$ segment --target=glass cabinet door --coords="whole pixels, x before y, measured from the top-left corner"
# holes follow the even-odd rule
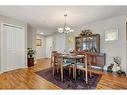
[[[80,51],[78,50],[86,50],[92,52],[100,52],[100,35],[99,34],[95,34],[91,36],[87,36],[77,37],[76,40],[76,44],[75,42],[76,46],[75,44],[76,50]]]

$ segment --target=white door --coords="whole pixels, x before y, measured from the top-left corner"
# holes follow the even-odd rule
[[[12,70],[20,68],[25,67],[25,35],[24,28],[18,27],[12,25],[2,24],[2,32],[1,30],[2,34],[2,44],[1,42],[2,49],[1,54],[2,52],[2,70],[3,72],[6,71]]]
[[[53,49],[53,38],[51,37],[47,37],[46,40],[46,56],[47,58],[51,58],[51,53]]]

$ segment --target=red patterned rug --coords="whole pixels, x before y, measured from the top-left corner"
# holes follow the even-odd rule
[[[52,76],[52,72],[51,68],[50,68],[36,72],[35,73],[40,76],[56,85],[63,89],[79,89],[77,90],[84,89],[95,89],[101,77],[101,75],[96,74],[92,74],[92,77],[89,77],[88,75],[88,84],[85,83],[85,72],[82,71],[82,73],[81,71],[79,76],[77,73],[77,80],[73,80],[73,79],[69,77],[68,73],[65,69],[64,72],[64,80],[62,83],[60,80],[60,73],[56,75],[55,76],[55,77]]]

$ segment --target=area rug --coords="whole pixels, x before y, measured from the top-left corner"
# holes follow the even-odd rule
[[[69,77],[69,75],[67,71],[68,70],[64,70],[64,80],[65,81],[61,82],[60,77],[60,73],[57,74],[53,77],[51,68],[49,68],[47,69],[35,72],[36,74],[51,82],[56,85],[63,89],[76,89],[80,90],[83,89],[81,90],[86,89],[95,89],[101,77],[101,75],[96,74],[92,74],[92,77],[88,76],[88,84],[85,83],[85,75],[83,74],[85,74],[82,70],[82,73],[81,71],[79,76],[77,73],[77,79],[75,80],[71,77]]]

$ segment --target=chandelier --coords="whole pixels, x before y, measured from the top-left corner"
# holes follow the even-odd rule
[[[67,16],[67,14],[64,14],[65,20],[65,22],[63,28],[58,28],[58,32],[61,33],[65,33],[66,34],[72,32],[73,32],[75,31],[71,28],[67,26],[67,20],[66,22]]]

